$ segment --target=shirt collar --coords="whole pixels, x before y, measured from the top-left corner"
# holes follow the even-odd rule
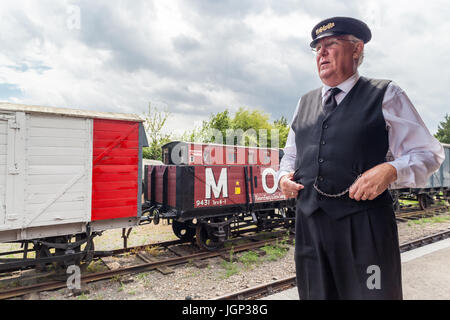
[[[357,72],[340,84],[335,87],[337,87],[342,90],[343,93],[347,94],[353,87],[359,79],[359,77],[360,77],[358,72]],[[322,88],[322,96],[323,98],[328,91],[328,90],[333,88],[324,84]]]

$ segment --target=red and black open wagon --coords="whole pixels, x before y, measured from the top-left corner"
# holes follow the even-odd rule
[[[173,230],[178,237],[185,240],[196,240],[199,245],[208,249],[214,249],[223,244],[232,232],[252,231],[256,229],[261,230],[270,229],[280,226],[292,227],[294,213],[292,200],[288,200],[276,186],[276,174],[279,164],[279,153],[277,149],[254,148],[176,142],[163,146],[163,156],[166,163],[173,163],[175,158],[182,160],[180,164],[170,164],[146,166],[144,178],[145,190],[145,200],[149,207],[147,211],[152,219],[166,218],[173,220]],[[241,162],[238,157],[229,157],[236,163],[230,164],[225,161],[228,154],[236,154],[243,150]],[[211,157],[211,152],[221,150],[222,159]],[[208,151],[208,158],[202,154],[194,155],[195,148],[201,152]],[[255,154],[255,159],[249,158],[256,164],[248,164],[249,155]],[[205,164],[205,159],[214,163]],[[264,166],[258,164],[264,162]]]

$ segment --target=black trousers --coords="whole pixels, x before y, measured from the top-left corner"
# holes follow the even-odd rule
[[[333,219],[320,209],[306,217],[297,205],[296,226],[295,257],[297,281],[300,299],[305,300],[312,299],[316,300],[329,299],[333,300],[342,299],[355,299],[359,300],[374,299],[402,299],[401,266],[397,227],[394,213],[392,206],[370,209],[350,215],[338,220]]]

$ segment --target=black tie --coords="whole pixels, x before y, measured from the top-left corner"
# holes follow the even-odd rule
[[[335,95],[341,92],[342,90],[336,87],[328,90],[332,92],[331,93],[327,100],[325,101],[324,108],[325,114],[327,115],[329,114],[336,108],[337,104],[335,97]]]

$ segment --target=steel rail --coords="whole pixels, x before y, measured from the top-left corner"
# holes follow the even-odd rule
[[[225,295],[212,299],[213,300],[244,300],[248,298],[254,298],[263,295],[272,294],[278,291],[282,291],[290,288],[296,286],[296,276],[290,277],[275,281],[270,283],[257,286],[244,290],[229,294]]]
[[[446,231],[439,232],[422,238],[410,241],[400,245],[400,251],[401,253],[409,251],[419,247],[421,247],[432,243],[450,238],[450,230],[446,230]]]

